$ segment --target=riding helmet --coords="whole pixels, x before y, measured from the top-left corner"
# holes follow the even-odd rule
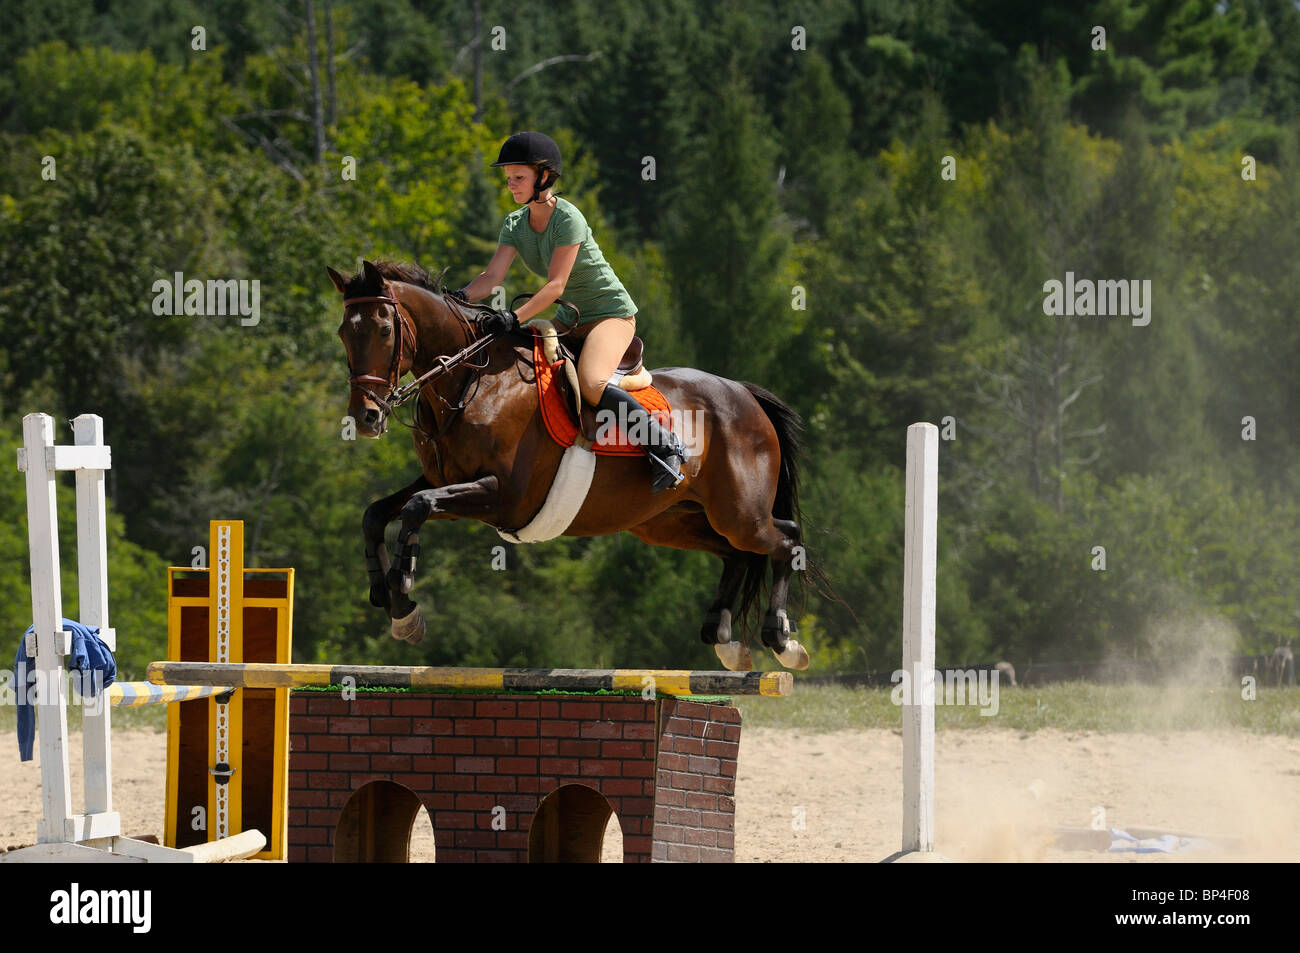
[[[524,131],[516,133],[509,137],[500,149],[498,159],[491,167],[497,167],[514,164],[532,165],[550,171],[552,175],[549,181],[543,182],[540,175],[535,187],[533,198],[534,202],[543,190],[554,185],[562,170],[562,159],[560,149],[553,139],[539,132]]]

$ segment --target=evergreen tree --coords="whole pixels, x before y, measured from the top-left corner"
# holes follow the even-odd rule
[[[773,383],[784,348],[795,329],[791,304],[792,275],[788,258],[790,240],[776,203],[776,159],[778,143],[770,123],[756,107],[743,79],[732,73],[720,91],[718,103],[697,138],[669,223],[665,247],[681,329],[694,344],[702,368],[724,376]]]

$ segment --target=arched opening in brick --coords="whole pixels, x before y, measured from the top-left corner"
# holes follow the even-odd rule
[[[354,793],[341,811],[334,839],[334,861],[353,863],[405,863],[411,861],[413,854],[417,861],[430,862],[434,860],[432,823],[418,796],[407,787],[391,781],[379,780],[365,784]]]
[[[605,828],[601,852],[600,863],[623,863],[625,859],[624,851],[623,834],[620,821],[616,813],[612,811]]]
[[[435,841],[433,821],[425,807],[422,804],[413,821],[412,826],[409,849],[409,863],[433,863],[436,859]]]
[[[622,832],[610,803],[597,791],[584,785],[568,784],[560,787],[545,798],[534,815],[529,833],[528,862],[621,862],[623,858]]]

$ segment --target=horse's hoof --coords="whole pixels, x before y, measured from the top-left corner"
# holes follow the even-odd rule
[[[407,642],[414,645],[423,641],[426,631],[426,624],[418,607],[408,615],[400,619],[394,618],[391,623],[392,635],[395,639]]]
[[[810,658],[806,649],[797,641],[789,638],[783,651],[772,650],[779,663],[785,668],[795,670],[806,670],[810,664]]]
[[[728,642],[714,645],[716,654],[726,669],[732,671],[750,671],[753,667],[752,655],[748,646],[742,642]]]

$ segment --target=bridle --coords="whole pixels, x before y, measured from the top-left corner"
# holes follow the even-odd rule
[[[392,292],[391,285],[385,282],[383,295],[351,297],[343,300],[345,309],[355,304],[374,303],[386,304],[394,308],[398,334],[387,376],[382,378],[375,375],[355,374],[349,378],[350,388],[357,390],[380,406],[386,415],[393,415],[393,411],[419,393],[424,385],[452,371],[486,348],[493,340],[492,336],[482,336],[452,355],[436,355],[433,368],[404,385],[398,383],[402,373],[402,361],[408,333],[411,340],[410,346],[413,357],[417,347],[415,326]],[[435,394],[453,410],[462,410],[466,402],[464,392],[454,407],[434,390]],[[469,320],[456,308],[451,309],[472,334],[476,333]],[[379,385],[386,389],[385,395],[381,397],[370,385]],[[482,365],[470,364],[480,372],[486,365],[486,360]]]
[[[399,333],[386,378],[368,374],[353,374],[349,379],[350,388],[358,391],[382,408],[384,416],[422,434],[432,447],[440,476],[446,483],[440,441],[458,415],[476,396],[482,372],[488,365],[487,357],[479,364],[469,360],[496,340],[493,335],[482,335],[472,319],[466,315],[466,308],[489,313],[493,310],[477,304],[465,305],[441,291],[441,275],[431,290],[441,295],[445,304],[472,338],[468,345],[451,355],[435,355],[433,368],[404,385],[399,385],[406,342],[409,333],[412,361],[418,349],[418,336],[414,320],[399,302],[388,279],[383,284],[384,295],[346,297],[343,302],[345,310],[352,305],[374,303],[385,304],[393,308]],[[454,404],[446,399],[435,387],[429,389],[450,411],[435,432],[427,429],[420,423],[421,405],[417,402],[411,425],[401,420],[394,411],[421,391],[426,384],[452,371],[464,364],[475,371],[464,382]],[[575,317],[579,312],[577,306],[563,299],[556,300],[574,310]],[[511,309],[519,299],[531,298],[532,294],[521,294],[511,300]],[[387,392],[381,397],[371,385],[379,385]],[[559,333],[564,336],[576,327],[576,317],[574,325]]]
[[[397,341],[393,349],[392,360],[386,377],[364,374],[351,376],[349,380],[350,387],[359,391],[383,408],[386,414],[392,413],[394,405],[390,402],[396,391],[396,386],[401,374],[401,365],[405,341],[409,332],[413,338],[414,331],[394,296],[387,294],[374,296],[362,296],[345,299],[343,303],[345,310],[352,305],[371,303],[383,303],[392,307],[396,318]],[[386,390],[386,397],[381,397],[370,388],[369,384],[382,385]],[[385,290],[390,290],[386,284]]]
[[[479,364],[469,360],[496,340],[492,335],[482,335],[465,312],[466,308],[489,312],[493,309],[480,305],[465,305],[442,292],[440,278],[432,290],[442,295],[444,303],[462,324],[472,339],[468,345],[451,355],[435,355],[433,368],[404,385],[399,385],[406,342],[409,333],[412,361],[419,346],[415,323],[396,298],[390,282],[385,280],[383,288],[386,294],[344,298],[345,309],[354,304],[380,303],[393,307],[398,327],[398,335],[386,378],[367,374],[353,374],[349,379],[350,387],[372,400],[383,410],[384,415],[423,435],[433,448],[439,474],[446,483],[440,441],[458,415],[473,399],[477,392],[482,372],[489,364],[486,358]],[[418,402],[410,425],[401,420],[394,410],[421,392],[425,385],[463,365],[473,368],[474,373],[467,377],[454,404],[446,399],[435,387],[429,389],[450,411],[435,432],[427,430],[420,422],[421,406]],[[556,299],[573,310],[576,317],[579,313],[577,306],[563,299]],[[518,300],[530,298],[532,294],[521,294],[512,299],[511,308]],[[371,385],[382,386],[387,392],[381,397]],[[568,334],[576,326],[576,322],[559,334]]]

